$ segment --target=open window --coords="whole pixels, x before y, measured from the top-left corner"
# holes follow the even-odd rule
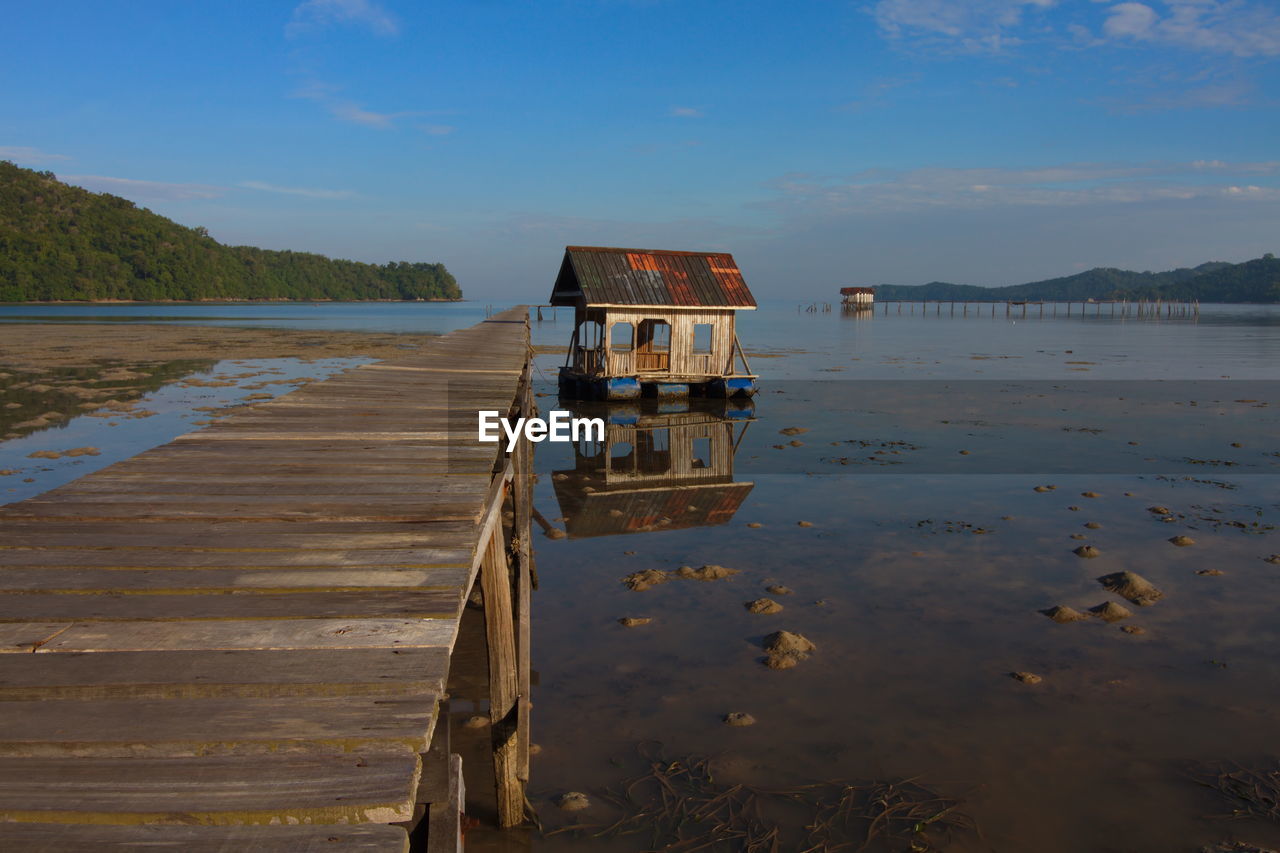
[[[610,349],[614,352],[630,352],[634,345],[634,326],[628,322],[618,322],[612,324],[610,328]]]
[[[659,474],[668,472],[671,468],[670,447],[670,430],[666,428],[639,431],[637,435],[637,449],[640,472],[648,474]]]
[[[671,335],[671,327],[669,323],[663,320],[656,320],[650,319],[641,321],[639,328],[639,338],[638,347],[639,351],[649,353],[665,353],[670,351]]]
[[[713,330],[714,328],[713,324],[698,323],[693,325],[692,354],[699,355],[710,355],[712,351]]]
[[[695,469],[705,469],[710,467],[711,451],[711,441],[710,437],[696,437],[692,439],[691,467]]]

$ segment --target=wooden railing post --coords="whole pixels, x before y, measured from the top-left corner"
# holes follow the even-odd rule
[[[499,519],[492,527],[481,568],[489,664],[490,712],[498,823],[506,829],[524,822],[527,799],[524,791],[529,778],[529,747],[531,598],[534,574],[531,539],[532,493],[532,444],[523,436],[509,457],[512,521],[509,540]],[[509,417],[530,417],[536,414],[531,387],[531,352],[509,411]],[[498,492],[495,510],[500,520],[504,493]]]

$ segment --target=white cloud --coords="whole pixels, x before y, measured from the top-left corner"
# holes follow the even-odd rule
[[[53,162],[70,160],[70,156],[45,152],[33,147],[21,146],[0,146],[0,159],[34,165],[44,164]]]
[[[141,199],[166,201],[219,198],[225,194],[225,188],[191,183],[171,183],[93,175],[62,175],[61,180],[98,192],[109,193],[132,199]]]
[[[1144,2],[1093,1],[1102,13],[1094,28],[1101,30],[1100,37],[1081,22],[1099,13],[1086,11],[1085,3],[1065,4],[1057,15],[1042,14],[1059,4],[1054,0],[878,0],[871,9],[882,36],[899,43],[963,53],[999,52],[1029,42],[1079,47],[1103,44],[1140,43],[1245,57],[1280,56],[1280,7],[1272,0],[1148,0]]]
[[[1140,39],[1148,37],[1154,24],[1158,19],[1158,15],[1150,6],[1134,2],[1125,2],[1111,7],[1109,14],[1103,25],[1103,30],[1106,35],[1113,37],[1128,37]]]
[[[1110,7],[1103,28],[1106,35],[1120,39],[1131,39],[1213,53],[1223,53],[1243,57],[1280,55],[1280,13],[1273,4],[1238,0],[1165,0],[1159,7],[1135,2],[1120,3]]]
[[[1047,9],[1055,5],[1055,0],[879,0],[871,10],[883,35],[894,40],[908,39],[928,45],[943,46],[964,52],[996,52],[1021,43],[1025,35],[1017,34],[1025,25],[1026,13]]]
[[[345,190],[335,190],[308,188],[286,187],[259,181],[243,181],[238,184],[239,187],[260,191],[319,199],[339,199],[350,198],[356,195],[354,192]]]
[[[286,29],[286,34],[292,38],[308,31],[336,24],[354,24],[363,26],[379,36],[396,36],[401,26],[394,16],[370,0],[305,0],[294,9],[292,18]]]
[[[696,118],[703,117],[704,113],[701,109],[690,107],[684,107],[678,106],[671,108],[669,115],[673,117]]]

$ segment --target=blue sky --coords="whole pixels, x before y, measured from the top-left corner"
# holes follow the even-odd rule
[[[470,298],[541,300],[548,293],[566,243],[733,251],[759,296],[820,298],[842,284],[952,282],[1000,285],[1103,266],[1156,270],[1214,260],[1239,261],[1280,247],[1280,4],[1261,0],[967,0],[724,2],[717,0],[468,0],[464,2],[345,0],[191,2],[7,3],[0,48],[0,156],[96,190],[116,193],[227,242],[311,251],[368,261],[439,260],[449,265]]]

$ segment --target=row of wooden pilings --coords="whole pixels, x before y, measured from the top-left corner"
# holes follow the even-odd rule
[[[1038,302],[1004,301],[1004,316],[1024,318],[1031,316],[1039,318],[1046,316],[1046,305],[1051,309],[1048,316],[1058,316],[1060,312],[1065,316],[1108,316],[1153,318],[1198,317],[1200,312],[1199,300],[1176,301],[1160,300],[1116,300],[1112,301],[1088,301]],[[999,302],[984,302],[932,301],[910,302],[898,301],[893,303],[882,302],[884,315],[890,314],[890,303],[896,307],[895,314],[915,314],[918,305],[920,315],[927,315],[929,306],[934,307],[934,316],[941,316],[944,304],[949,306],[948,316],[996,316]],[[1037,312],[1029,313],[1032,307],[1038,308]]]

